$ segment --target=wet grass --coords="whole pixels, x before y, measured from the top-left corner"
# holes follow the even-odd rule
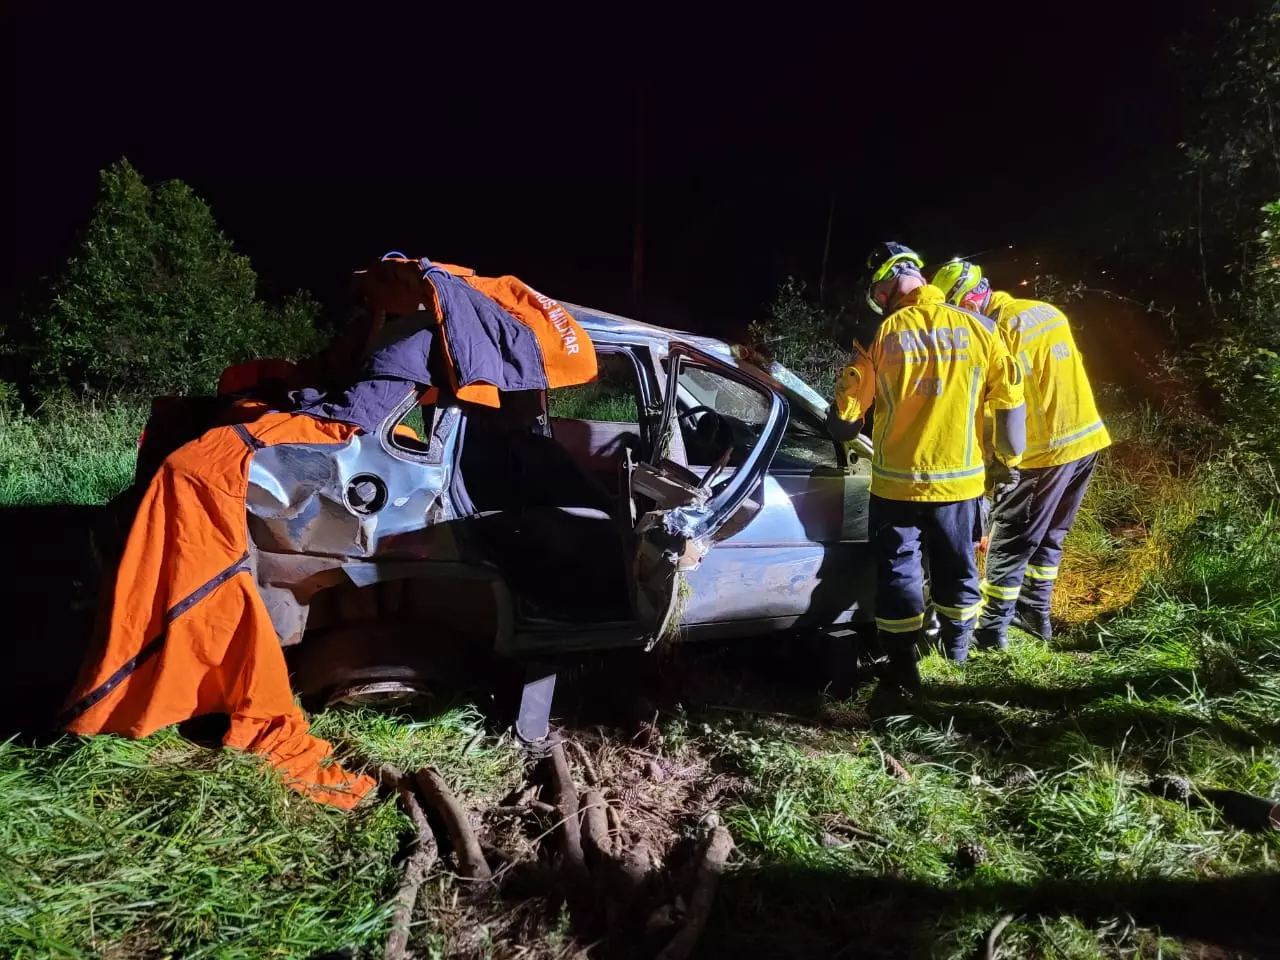
[[[963,671],[931,657],[924,665],[928,696],[916,703],[886,700],[864,690],[855,701],[827,704],[826,723],[664,707],[664,752],[692,749],[740,787],[716,804],[740,846],[735,869],[724,881],[707,937],[708,955],[792,957],[867,956],[971,957],[999,915],[1016,914],[1001,940],[1006,957],[1116,958],[1200,956],[1124,898],[1155,884],[1276,872],[1280,840],[1230,827],[1214,810],[1158,799],[1145,788],[1153,774],[1180,774],[1199,784],[1280,796],[1280,525],[1233,464],[1182,468],[1157,424],[1139,417],[1115,424],[1121,443],[1106,456],[1069,545],[1055,611],[1070,626],[1051,644],[1017,634],[1008,653],[977,655]],[[42,746],[0,745],[0,955],[19,957],[307,957],[343,948],[375,956],[383,939],[407,824],[392,804],[373,802],[345,816],[289,792],[255,759],[195,746],[170,731],[136,742],[107,737]],[[315,717],[315,728],[347,763],[439,766],[467,806],[482,809],[522,780],[522,762],[509,740],[485,727],[480,711],[463,703],[425,716],[339,708]],[[8,421],[0,435],[0,503],[103,502],[130,478],[138,423],[128,410],[102,409],[74,421]],[[562,924],[541,926],[547,944],[508,941],[486,928],[459,935],[454,885],[442,868],[428,882],[429,915],[417,940],[424,955],[447,956],[465,941],[467,956],[548,955],[571,948],[574,935]],[[1106,891],[1087,910],[1074,898],[1082,891]]]
[[[103,505],[132,482],[139,438],[147,413],[141,406],[116,401],[110,402],[56,405],[42,410],[36,415],[8,414],[0,410],[0,506],[54,504]]]
[[[1072,534],[1066,567],[1090,556],[1101,559],[1094,573],[1137,584],[1131,599],[1105,619],[1080,618],[1051,644],[1015,632],[1008,652],[978,654],[962,669],[931,655],[923,664],[927,695],[919,701],[882,700],[867,690],[855,702],[831,705],[838,715],[872,717],[864,728],[840,731],[781,722],[672,721],[678,734],[694,737],[753,786],[726,815],[746,855],[748,881],[718,932],[730,949],[764,956],[739,931],[764,932],[776,957],[825,956],[860,946],[853,954],[970,958],[1002,912],[1020,913],[1001,939],[1007,956],[1103,958],[1200,955],[1128,916],[1126,902],[1154,884],[1274,873],[1280,861],[1280,837],[1235,829],[1214,810],[1157,798],[1147,789],[1152,775],[1177,774],[1199,785],[1280,798],[1280,593],[1274,578],[1280,544],[1280,524],[1239,479],[1204,470],[1174,486],[1167,470],[1133,468],[1154,460],[1149,451],[1122,448],[1109,457],[1090,495],[1087,520]],[[1113,906],[1086,918],[1020,910],[1019,903],[1063,882],[1080,891],[1123,886]],[[808,897],[807,908],[779,901],[777,916],[795,914],[800,924],[749,925],[748,907],[764,890],[774,897]],[[1143,538],[1128,545],[1110,536],[1101,557],[1099,532],[1136,518],[1145,522]],[[833,873],[847,880],[866,879],[867,904],[831,897]],[[780,894],[767,879],[780,869],[788,879]],[[884,894],[895,883],[910,892]]]
[[[314,803],[289,790],[256,757],[193,745],[171,730],[135,742],[115,737],[67,738],[47,747],[0,744],[0,955],[7,957],[304,957],[341,949],[380,951],[389,915],[388,903],[401,876],[397,856],[409,824],[392,803],[374,801],[347,815]],[[508,744],[484,735],[473,710],[448,710],[433,720],[350,711],[319,715],[315,727],[367,761],[440,766],[462,799],[482,807],[509,787],[516,752]]]

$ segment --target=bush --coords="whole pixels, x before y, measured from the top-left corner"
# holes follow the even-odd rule
[[[44,397],[71,390],[140,396],[209,391],[226,365],[264,355],[296,357],[315,349],[318,339],[314,323],[318,306],[301,292],[276,308],[256,298],[257,277],[247,258],[235,252],[228,238],[219,230],[208,206],[183,182],[172,180],[151,188],[125,159],[100,174],[101,195],[80,246],[54,284],[50,309],[32,320],[30,342],[22,346],[31,363],[36,393]]]
[[[751,347],[787,367],[824,397],[833,397],[836,376],[850,361],[850,348],[842,344],[838,319],[805,297],[805,284],[790,276],[780,287],[764,319],[752,323],[748,329],[748,340]]]
[[[1275,464],[1280,460],[1280,421],[1275,412],[1280,406],[1280,201],[1263,207],[1264,227],[1258,241],[1255,265],[1241,292],[1235,298],[1236,314],[1223,324],[1218,335],[1204,345],[1201,351],[1201,370],[1220,398],[1222,415],[1228,438],[1240,449]]]

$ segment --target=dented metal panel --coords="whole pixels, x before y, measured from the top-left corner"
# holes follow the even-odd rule
[[[870,567],[861,563],[867,532],[866,478],[834,471],[766,476],[760,493],[761,509],[749,524],[712,548],[697,569],[688,574],[688,594],[682,619],[688,625],[739,620],[790,618],[827,624],[860,617],[868,606],[872,580]]]
[[[377,435],[359,434],[343,445],[278,444],[257,452],[250,464],[246,502],[251,538],[258,548],[269,552],[361,558],[412,553],[415,534],[429,526],[458,518],[449,493],[460,418],[442,418],[422,454],[411,454],[393,447],[383,430]]]
[[[701,566],[687,574],[688,594],[682,620],[688,626],[739,621],[783,620],[817,628],[867,617],[875,582],[869,552],[849,546],[814,544],[741,548],[719,545],[708,554]]]

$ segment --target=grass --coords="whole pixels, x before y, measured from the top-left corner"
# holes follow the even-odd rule
[[[140,406],[122,402],[70,404],[42,410],[39,416],[0,412],[0,505],[75,504],[104,504],[132,482],[139,438],[146,419],[146,411]]]
[[[1052,644],[1016,632],[1009,652],[978,654],[961,670],[932,655],[923,665],[929,695],[925,703],[880,716],[870,730],[835,732],[776,723],[719,724],[705,728],[703,743],[754,787],[727,815],[755,870],[787,869],[792,888],[830,897],[831,877],[893,878],[953,897],[951,906],[902,921],[918,925],[903,949],[920,956],[968,958],[1003,908],[984,893],[994,885],[1028,892],[1064,880],[1085,891],[1107,885],[1273,872],[1280,861],[1278,836],[1247,834],[1226,824],[1216,812],[1155,798],[1146,787],[1153,774],[1178,774],[1198,784],[1280,797],[1280,593],[1273,580],[1280,549],[1280,523],[1234,474],[1225,478],[1210,469],[1179,477],[1159,454],[1156,435],[1121,432],[1123,443],[1105,460],[1063,563],[1105,598],[1080,616],[1071,586],[1057,599],[1072,626]],[[1015,923],[1004,936],[1008,956],[1082,957],[1184,956],[1183,947],[1140,928],[1062,919]],[[806,955],[795,944],[806,933],[789,930],[779,955]],[[841,711],[877,715],[875,701],[864,697]],[[1118,537],[1114,531],[1134,522],[1144,525],[1141,538]],[[885,762],[886,753],[901,761],[911,777],[906,782]],[[973,867],[965,855],[980,847],[983,861]],[[850,824],[879,838],[843,832]],[[807,932],[835,920],[807,921]]]
[[[562,388],[549,393],[549,413],[551,417],[627,423],[636,423],[638,414],[637,401],[632,387],[597,381],[576,387]]]
[[[392,864],[400,830],[399,814],[387,804],[346,817],[290,794],[251,758],[201,750],[168,731],[138,742],[108,737],[38,749],[9,744],[0,749],[0,846],[4,851],[0,880],[0,954],[11,957],[96,956],[109,944],[125,955],[160,953],[190,957],[258,957],[271,953],[303,955],[338,945],[360,945],[377,939],[385,922],[387,896],[397,880]]]
[[[1007,653],[977,655],[963,671],[932,657],[923,663],[929,698],[916,705],[883,703],[868,695],[831,707],[831,716],[864,719],[830,724],[677,712],[664,721],[665,750],[693,749],[742,786],[720,810],[742,851],[737,870],[726,877],[709,934],[725,952],[825,957],[854,942],[871,954],[966,958],[1012,900],[1065,883],[1075,891],[1276,871],[1280,838],[1234,830],[1213,811],[1157,799],[1145,788],[1152,774],[1181,774],[1197,783],[1274,797],[1280,793],[1280,524],[1235,461],[1185,465],[1163,427],[1142,411],[1110,421],[1119,442],[1105,457],[1068,546],[1054,612],[1069,625],[1052,644],[1017,634]],[[343,816],[291,794],[253,759],[198,747],[167,731],[137,743],[108,737],[43,746],[0,745],[0,956],[307,956],[338,948],[373,951],[383,938],[405,822],[392,805],[374,803]],[[315,717],[315,727],[349,763],[437,764],[470,807],[484,807],[521,780],[521,760],[512,743],[486,731],[480,712],[463,704],[427,717],[338,708]],[[104,502],[129,478],[138,425],[136,410],[104,406],[75,415],[7,421],[0,437],[0,503]],[[1192,956],[1191,948],[1129,921],[1120,902],[1109,911],[1051,916],[1024,910],[1002,937],[1006,956],[1091,958]],[[447,956],[457,943],[448,927],[453,886],[440,874],[429,882],[433,912],[418,939],[426,955]],[[473,955],[505,956],[515,949],[487,927],[472,932]]]
[[[307,957],[326,950],[379,946],[385,938],[391,896],[400,878],[396,855],[408,824],[392,802],[370,803],[350,815],[322,807],[289,790],[254,757],[195,746],[170,729],[137,742],[113,737],[65,739],[47,748],[0,744],[0,955],[13,958],[104,956],[165,956],[234,958]],[[511,745],[485,736],[473,709],[454,709],[430,721],[355,710],[332,711],[316,718],[316,730],[367,761],[440,766],[462,798],[481,806],[512,785],[516,753]]]

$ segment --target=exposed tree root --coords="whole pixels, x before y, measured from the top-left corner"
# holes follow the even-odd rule
[[[578,793],[572,777],[562,743],[557,743],[544,762],[547,768],[551,800],[557,809],[560,817],[560,850],[563,868],[572,884],[582,884],[587,878],[586,862],[582,845]]]
[[[612,853],[612,845],[609,838],[606,802],[602,794],[596,790],[589,790],[583,795],[581,807],[584,814],[582,844],[587,866],[596,870]]]
[[[600,781],[593,762],[586,748],[575,740],[567,740],[563,742],[572,750],[582,767],[585,781],[588,787],[597,787]]]
[[[733,848],[733,840],[727,829],[717,825],[712,831],[703,849],[688,913],[682,926],[672,939],[658,955],[657,960],[685,960],[695,948],[709,917],[718,880],[723,872],[729,855]]]
[[[494,813],[525,815],[533,814],[544,816],[556,813],[557,808],[552,805],[541,801],[534,800],[525,804],[513,805],[504,805],[493,808]]]
[[[395,897],[390,932],[384,950],[384,960],[405,960],[408,956],[407,949],[412,916],[421,886],[436,860],[437,847],[434,835],[410,781],[393,767],[385,767],[379,772],[383,784],[397,791],[401,806],[413,822],[416,834],[405,866],[404,875]]]
[[[488,839],[496,872],[492,872],[465,813],[437,771],[427,767],[406,779],[389,768],[383,771],[384,784],[398,792],[420,835],[406,867],[405,880],[395,902],[392,932],[384,955],[390,960],[404,960],[415,899],[436,854],[434,842],[422,841],[434,825],[443,847],[446,831],[462,877],[495,880],[494,891],[524,902],[543,894],[568,907],[571,925],[582,941],[606,947],[607,955],[637,956],[636,949],[646,942],[664,960],[684,960],[695,949],[711,913],[716,885],[734,842],[712,813],[703,818],[712,828],[693,864],[676,857],[672,863],[685,863],[678,876],[668,876],[663,866],[668,833],[655,832],[644,801],[626,793],[643,789],[679,791],[678,779],[670,786],[660,786],[632,765],[606,752],[594,756],[568,741],[561,741],[539,763],[534,781],[542,791],[540,800],[531,787],[513,791],[491,810],[499,831],[514,854]],[[611,786],[608,797],[593,760],[602,765],[598,771],[631,784],[622,791]],[[670,903],[677,887],[685,887],[690,907]],[[537,860],[535,851],[544,843],[551,862]],[[574,771],[590,782],[580,794]],[[541,825],[519,824],[521,818],[540,818]],[[470,898],[470,908],[476,908],[484,899]],[[578,753],[570,767],[568,752]]]
[[[1004,930],[1014,920],[1014,914],[1009,913],[1002,916],[992,928],[985,939],[983,956],[984,960],[996,960],[998,953],[998,945],[999,939]]]
[[[442,820],[452,845],[460,875],[471,880],[486,881],[491,879],[492,873],[468,820],[466,812],[460,805],[439,773],[432,768],[426,766],[415,774],[416,782],[426,801]]]

